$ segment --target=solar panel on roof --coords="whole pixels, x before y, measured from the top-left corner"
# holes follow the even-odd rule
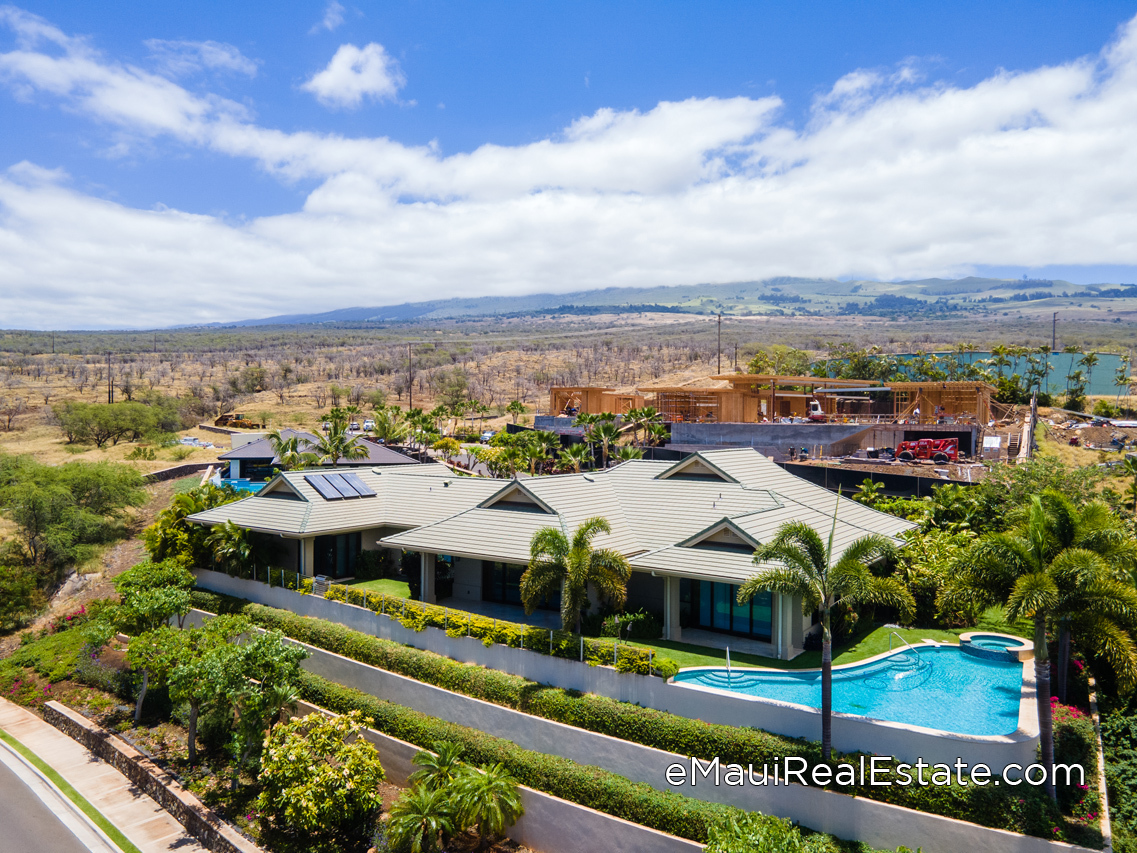
[[[356,499],[360,497],[353,487],[338,473],[330,473],[323,475],[325,480],[346,499]]]
[[[369,486],[354,472],[346,472],[340,475],[361,497],[369,497],[376,496],[377,493]]]
[[[330,501],[343,499],[343,495],[337,490],[333,488],[331,484],[327,482],[324,475],[305,475],[305,480],[326,500]]]

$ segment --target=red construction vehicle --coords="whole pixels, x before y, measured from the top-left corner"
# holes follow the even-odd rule
[[[958,438],[932,439],[925,438],[914,441],[903,441],[897,446],[895,454],[897,459],[904,461],[923,460],[930,460],[938,463],[953,462],[958,460]]]

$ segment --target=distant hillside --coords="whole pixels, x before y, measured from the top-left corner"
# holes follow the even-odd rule
[[[747,315],[794,315],[879,314],[889,312],[934,314],[998,303],[1055,298],[1116,298],[1135,295],[1133,290],[1115,285],[1079,285],[1057,280],[1000,279],[969,277],[957,280],[933,279],[894,282],[833,280],[783,277],[763,281],[640,288],[612,288],[557,294],[455,298],[385,306],[344,308],[320,313],[285,314],[222,324],[226,326],[403,323],[487,317],[515,317],[564,314],[593,315],[601,313],[723,313]]]

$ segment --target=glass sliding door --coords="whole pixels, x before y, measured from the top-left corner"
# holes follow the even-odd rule
[[[745,604],[737,603],[738,585],[709,581],[691,581],[684,591],[689,590],[690,599],[689,608],[691,627],[743,636],[768,642],[772,635],[772,594],[768,592],[759,593]]]

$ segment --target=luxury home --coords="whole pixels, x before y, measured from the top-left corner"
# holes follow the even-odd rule
[[[870,532],[896,538],[913,524],[877,511],[800,479],[750,448],[701,451],[678,462],[629,461],[603,471],[506,480],[460,476],[441,464],[309,469],[278,474],[257,495],[192,516],[192,522],[210,525],[229,521],[257,533],[280,537],[286,549],[282,564],[308,576],[349,577],[360,552],[384,548],[419,555],[421,598],[436,601],[436,579],[446,577],[452,606],[467,609],[476,602],[495,602],[520,608],[519,582],[530,556],[530,540],[539,529],[552,526],[570,535],[587,517],[602,516],[611,524],[611,534],[598,536],[593,545],[620,551],[634,570],[628,589],[628,606],[664,613],[665,638],[696,640],[705,632],[733,635],[768,646],[768,654],[787,659],[800,649],[814,619],[801,613],[801,601],[768,592],[741,606],[734,600],[739,585],[756,571],[752,552],[788,521],[806,522],[827,538],[832,530],[835,553]]]

